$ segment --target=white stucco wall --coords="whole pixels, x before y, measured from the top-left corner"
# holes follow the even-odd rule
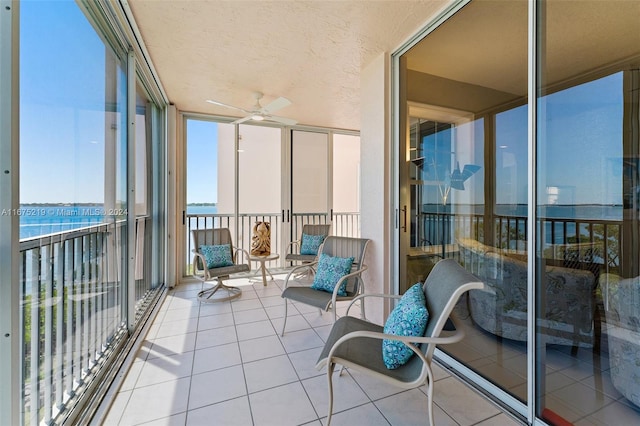
[[[362,70],[361,77],[361,217],[361,236],[372,240],[369,246],[366,261],[368,268],[364,277],[368,293],[389,293],[391,264],[390,247],[390,230],[393,223],[389,213],[391,200],[390,175],[390,118],[390,55],[384,52]],[[385,317],[383,302],[369,302],[366,306],[366,313],[369,320],[382,324]]]

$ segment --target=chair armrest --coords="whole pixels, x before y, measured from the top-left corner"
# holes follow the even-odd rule
[[[456,327],[455,333],[444,337],[405,336],[394,335],[378,332],[362,330],[350,332],[344,335],[337,340],[331,348],[327,357],[319,362],[316,366],[316,370],[322,368],[325,364],[330,363],[338,347],[349,340],[356,338],[371,338],[381,340],[387,339],[390,340],[400,341],[406,344],[423,362],[428,363],[422,351],[415,344],[449,344],[458,342],[464,338],[464,330],[460,327]]]
[[[347,307],[345,314],[346,315],[348,315],[350,309],[353,304],[359,300],[363,299],[366,297],[376,297],[390,299],[398,300],[403,296],[399,295],[395,295],[378,293],[372,293],[370,294],[361,294],[357,296],[353,299],[352,300]]]
[[[300,265],[299,265],[290,270],[290,271],[285,278],[283,290],[287,288],[289,283],[290,277],[295,274],[299,274],[301,270],[302,271],[308,269],[314,270],[314,266],[317,265],[318,261],[313,262]]]
[[[238,253],[242,253],[247,265],[248,265],[251,271],[251,267],[249,259],[249,254],[247,250],[238,248],[233,248],[234,253],[234,257],[236,260],[235,265],[241,264],[237,262],[238,257]]]
[[[332,297],[332,301],[334,308],[338,296],[338,292],[342,282],[352,277],[357,277],[361,280],[360,274],[368,269],[366,265],[363,264],[359,269],[341,277],[337,282],[334,288]]]
[[[290,248],[291,248],[295,245],[296,246],[298,246],[298,251],[300,246],[301,240],[295,240],[297,241],[293,241],[288,244],[285,249],[285,253],[287,254],[291,253]]]
[[[202,272],[202,276],[205,281],[209,279],[209,272],[207,266],[206,261],[203,255],[196,250],[194,248],[192,251],[194,255],[192,263],[193,273],[194,277],[199,277],[198,272],[197,263],[199,259],[203,267]]]

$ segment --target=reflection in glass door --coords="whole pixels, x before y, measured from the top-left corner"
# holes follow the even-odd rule
[[[551,423],[640,425],[640,280],[639,174],[640,158],[640,96],[640,33],[636,25],[640,17],[640,2],[567,2],[551,0],[541,5],[548,20],[541,26],[538,56],[542,64],[536,102],[538,113],[536,146],[537,166],[537,225],[536,246],[537,257],[536,296],[536,415]],[[567,25],[561,17],[577,15],[584,17]],[[593,33],[594,26],[598,26],[598,34]]]
[[[462,137],[456,125],[451,149],[464,176],[464,163],[483,166],[465,185],[465,190],[448,194],[471,198],[451,200],[450,216],[457,260],[486,284],[484,289],[471,291],[454,310],[467,332],[464,341],[442,347],[438,357],[530,421],[555,425],[584,424],[640,425],[640,384],[638,368],[640,349],[640,208],[640,33],[637,29],[640,3],[627,1],[592,1],[574,2],[551,0],[544,2],[469,2],[403,54],[399,63],[401,100],[470,111],[471,137]],[[415,117],[426,116],[404,113],[401,105],[399,200],[424,205],[424,199],[402,193],[411,187],[402,183],[403,173],[419,182],[418,171],[409,171],[420,157]],[[404,127],[413,141],[403,154]],[[536,36],[536,52],[528,52],[528,36]],[[534,25],[528,25],[529,11],[536,12]],[[419,245],[419,235],[412,236],[411,245]]]
[[[408,241],[406,286],[401,287],[401,293],[414,283],[424,281],[434,263],[447,256],[447,246],[451,241],[450,200],[449,195],[452,188],[450,179],[453,168],[452,144],[453,126],[449,123],[442,123],[427,119],[411,117],[408,170],[409,176],[409,191],[406,206]]]
[[[404,54],[399,62],[400,72],[400,99],[406,99],[405,116],[400,120],[406,136],[400,134],[399,189],[399,245],[400,291],[425,278],[435,263],[444,257],[454,259],[485,283],[485,288],[467,293],[455,309],[455,314],[467,336],[459,343],[442,346],[438,357],[521,413],[525,413],[528,387],[527,306],[528,287],[526,242],[527,204],[528,177],[527,172],[527,1],[498,2],[488,1],[468,3]],[[404,225],[409,235],[403,241]]]

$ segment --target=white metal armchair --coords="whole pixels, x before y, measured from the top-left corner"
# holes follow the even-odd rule
[[[316,365],[318,369],[326,367],[328,383],[329,399],[327,425],[330,424],[333,407],[333,386],[332,381],[334,369],[337,364],[377,378],[383,381],[406,389],[418,387],[426,383],[428,400],[428,414],[430,425],[434,426],[433,411],[433,389],[434,383],[431,362],[436,345],[459,342],[463,337],[465,332],[459,327],[455,327],[455,331],[441,333],[453,309],[461,295],[468,290],[483,288],[483,283],[452,259],[445,259],[437,263],[422,287],[428,319],[423,333],[412,336],[385,333],[385,327],[351,316],[343,316],[334,324]],[[403,343],[414,353],[405,364],[390,370],[383,359],[383,343],[385,339]],[[349,307],[355,302],[366,297],[399,298],[402,296],[378,294],[363,294],[354,299]]]
[[[364,283],[362,279],[362,274],[367,268],[364,262],[368,239],[346,237],[328,236],[323,243],[317,260],[293,268],[285,278],[284,288],[281,296],[285,299],[285,316],[281,335],[284,335],[287,319],[289,300],[317,307],[320,312],[332,309],[334,323],[336,319],[336,303],[342,301],[349,301],[364,292]],[[303,279],[305,270],[313,270],[317,267],[312,284],[309,278]],[[361,313],[364,318],[364,306],[361,306]]]
[[[241,288],[224,285],[223,280],[232,274],[251,271],[248,261],[250,255],[244,250],[234,248],[230,232],[228,228],[211,229],[192,230],[192,236],[194,245],[193,254],[193,275],[202,281],[202,287],[197,297],[203,302],[219,302],[233,299],[241,295]],[[203,289],[206,281],[217,281],[213,288]],[[238,252],[244,253],[244,258],[247,263],[235,263],[238,259]],[[223,289],[226,293],[218,292]]]

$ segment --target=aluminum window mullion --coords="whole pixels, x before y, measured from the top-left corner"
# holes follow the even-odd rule
[[[126,280],[125,307],[127,327],[130,333],[134,331],[135,325],[135,255],[136,233],[136,223],[135,204],[136,200],[135,187],[136,148],[135,143],[136,134],[135,130],[136,112],[136,63],[134,50],[130,50],[128,54],[127,64],[127,155],[127,243],[125,248],[127,261],[126,268]]]
[[[41,290],[40,295],[45,297],[38,301],[44,314],[44,330],[42,331],[44,340],[43,349],[44,356],[42,361],[43,367],[43,386],[44,390],[43,401],[45,424],[49,422],[51,417],[54,415],[53,411],[55,407],[53,403],[54,391],[53,361],[55,356],[54,351],[54,328],[53,305],[54,296],[53,292],[54,274],[53,242],[51,242],[42,248],[42,254],[40,259],[41,267],[41,280],[44,293]]]
[[[65,304],[64,281],[65,262],[64,247],[64,242],[61,241],[54,244],[54,262],[55,267],[54,274],[56,296],[55,301],[56,310],[55,323],[56,334],[55,351],[56,355],[55,364],[55,375],[54,379],[55,387],[55,398],[54,402],[55,406],[58,410],[62,409],[64,402],[63,396],[64,388],[64,381],[63,377],[64,365],[64,341],[63,337],[64,329],[64,308]]]
[[[536,396],[536,366],[537,358],[536,354],[537,344],[535,329],[536,311],[536,261],[537,257],[536,246],[537,237],[536,226],[536,211],[537,201],[536,192],[537,184],[536,177],[537,103],[538,74],[537,70],[538,62],[537,58],[538,36],[537,25],[538,19],[538,2],[530,0],[528,15],[528,178],[529,182],[528,189],[528,215],[527,233],[529,237],[527,241],[527,250],[529,254],[527,261],[527,294],[527,333],[528,337],[527,352],[527,419],[529,424],[533,424],[536,418],[537,401]]]
[[[0,234],[2,243],[0,247],[0,330],[0,396],[0,424],[21,424],[21,392],[17,391],[20,387],[23,362],[20,353],[20,296],[19,275],[20,255],[18,246],[19,238],[19,217],[11,212],[15,212],[19,206],[19,158],[18,154],[19,140],[18,92],[19,82],[19,2],[8,0],[1,0],[0,6],[0,211],[10,213],[0,215]]]

